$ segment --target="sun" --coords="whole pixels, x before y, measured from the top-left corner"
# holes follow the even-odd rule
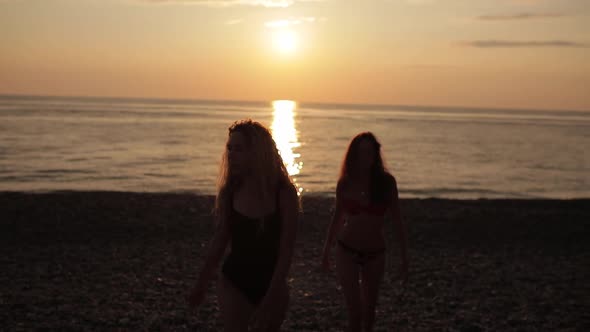
[[[278,30],[273,33],[272,37],[272,41],[274,49],[279,52],[285,54],[289,54],[294,52],[297,48],[297,35],[294,31],[290,30]]]

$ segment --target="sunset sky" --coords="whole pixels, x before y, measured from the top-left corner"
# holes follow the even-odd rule
[[[241,100],[265,101],[287,99],[303,102],[356,103],[377,104],[590,110],[590,0],[249,0],[0,0],[0,94],[21,94]]]

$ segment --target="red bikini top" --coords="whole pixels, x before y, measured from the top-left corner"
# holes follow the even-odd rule
[[[362,212],[372,215],[377,216],[383,216],[385,213],[388,207],[386,204],[380,203],[373,203],[369,202],[366,206],[353,199],[343,199],[343,205],[344,211],[351,215],[356,215]]]

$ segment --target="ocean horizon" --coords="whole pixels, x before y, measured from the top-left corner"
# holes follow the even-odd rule
[[[590,197],[588,178],[590,166],[585,147],[590,146],[590,112],[572,111],[419,106],[306,103],[286,100],[271,102],[208,100],[0,95],[0,191],[28,191],[95,190],[149,192],[193,192],[203,194],[214,194],[219,162],[227,136],[227,129],[235,119],[251,118],[269,127],[291,175],[304,195],[333,195],[341,161],[350,139],[360,131],[372,131],[381,140],[386,166],[397,178],[401,198],[553,198],[562,199]]]

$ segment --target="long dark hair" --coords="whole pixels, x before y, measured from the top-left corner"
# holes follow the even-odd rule
[[[258,184],[259,196],[266,199],[268,195],[275,195],[276,189],[282,186],[290,186],[294,190],[294,186],[285,166],[270,132],[267,128],[258,122],[247,119],[234,122],[228,129],[228,136],[235,132],[240,132],[245,136],[248,146],[249,151],[252,155],[252,174],[248,175],[253,177]],[[227,148],[225,149],[221,160],[218,182],[218,193],[216,198],[214,211],[220,221],[224,220],[228,215],[231,205],[232,196],[238,184],[235,180],[229,165]]]
[[[359,177],[361,172],[359,168],[359,148],[360,144],[364,139],[371,143],[375,150],[374,158],[370,172],[370,201],[375,203],[379,202],[383,202],[390,199],[393,183],[393,177],[384,165],[381,149],[381,145],[373,133],[369,132],[363,132],[356,135],[352,140],[349,145],[341,167],[339,182],[341,183],[351,179],[355,179]]]

